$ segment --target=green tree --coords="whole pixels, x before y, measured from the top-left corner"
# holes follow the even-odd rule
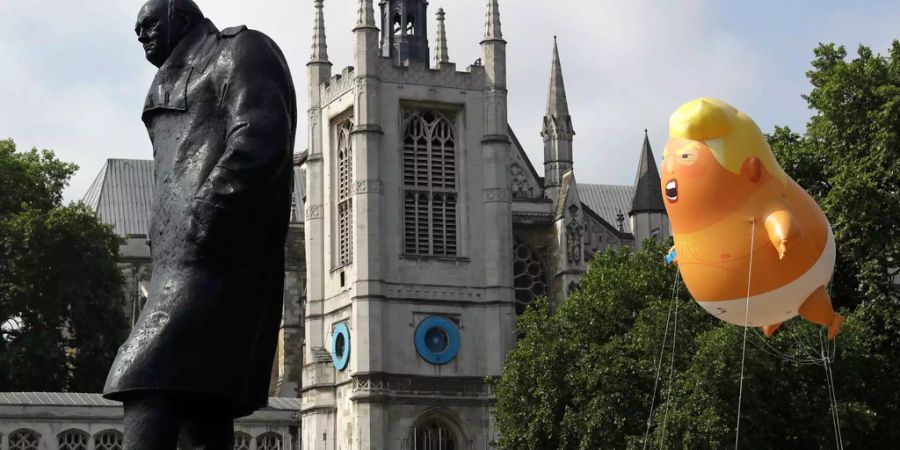
[[[838,259],[832,289],[835,302],[840,306],[852,307],[863,301],[881,301],[897,297],[893,280],[900,272],[900,122],[900,42],[894,41],[887,56],[877,55],[864,45],[859,47],[856,58],[848,61],[846,49],[831,44],[821,45],[816,49],[812,70],[806,73],[814,89],[804,97],[816,113],[808,123],[806,135],[801,136],[786,128],[777,128],[770,139],[773,149],[787,172],[814,195],[831,221],[838,245]]]
[[[743,328],[718,321],[693,302],[680,282],[674,298],[675,272],[660,263],[667,247],[647,240],[641,250],[617,249],[596,256],[582,282],[582,288],[554,311],[545,298],[528,309],[519,319],[520,345],[507,358],[502,377],[494,383],[500,449],[600,449],[643,448],[652,399],[656,398],[647,447],[715,449],[734,445],[739,390]],[[741,448],[828,448],[834,446],[834,433],[823,356],[835,352],[834,346],[823,346],[823,330],[798,319],[787,324],[773,338],[766,338],[756,329],[749,330],[742,403]],[[839,339],[833,366],[843,441],[847,448],[888,448],[900,438],[895,422],[900,415],[900,388],[896,383],[896,367],[900,367],[900,306],[872,301],[852,310]],[[671,345],[676,315],[672,307],[677,305],[677,336],[674,352]],[[668,322],[668,338],[662,343]]]
[[[578,449],[623,448],[644,435],[661,349],[663,334],[668,322],[671,337],[675,306],[679,315],[675,367],[685,367],[695,349],[694,336],[717,325],[715,319],[693,304],[681,282],[675,296],[675,271],[666,268],[662,262],[667,247],[648,239],[640,251],[634,252],[627,248],[608,251],[596,256],[578,290],[554,312],[546,299],[529,308],[519,319],[520,344],[507,358],[502,377],[494,383],[497,400],[495,415],[500,434],[498,444],[505,449]],[[667,350],[664,355],[666,378],[671,354]]]
[[[95,214],[81,204],[62,205],[62,190],[78,167],[57,160],[51,150],[17,152],[13,140],[1,140],[0,145],[0,292],[0,378],[0,390],[53,390],[96,391],[102,387],[106,372],[127,329],[121,308],[122,288],[121,275],[116,266],[119,240],[110,227],[99,222]]]
[[[742,448],[831,448],[836,442],[824,356],[835,355],[832,370],[843,444],[848,448],[893,448],[900,439],[896,421],[900,414],[900,387],[897,383],[897,369],[900,365],[900,301],[895,283],[900,259],[900,44],[895,41],[888,56],[875,55],[864,46],[851,61],[842,47],[818,46],[809,76],[813,90],[805,97],[815,112],[804,136],[777,126],[769,140],[786,171],[818,200],[833,225],[838,247],[838,260],[830,294],[848,318],[835,347],[825,343],[822,329],[799,320],[791,321],[774,338],[766,338],[757,330],[748,330],[739,440]],[[502,377],[495,381],[497,424],[501,449],[588,449],[657,447],[695,449],[727,448],[735,443],[744,329],[714,319],[690,301],[682,285],[673,302],[674,271],[661,265],[664,247],[648,240],[640,251],[612,250],[596,257],[582,282],[584,289],[553,310],[547,301],[537,303],[519,319],[520,346],[508,356]],[[672,351],[672,324],[664,346],[662,336],[668,322],[674,322],[669,305],[678,305],[677,343]],[[655,406],[646,440],[651,403]]]

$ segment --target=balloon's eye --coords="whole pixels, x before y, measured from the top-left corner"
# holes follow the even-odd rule
[[[681,164],[688,165],[694,164],[697,160],[698,155],[696,148],[686,148],[688,149],[683,149],[677,152],[677,159]]]

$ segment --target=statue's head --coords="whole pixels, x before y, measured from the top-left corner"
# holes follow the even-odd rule
[[[205,17],[195,2],[191,0],[149,0],[140,8],[135,27],[135,31],[144,48],[147,60],[158,68],[166,61],[180,41]]]

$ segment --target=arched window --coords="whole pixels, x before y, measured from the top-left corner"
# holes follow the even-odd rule
[[[233,450],[251,450],[252,438],[249,434],[241,432],[234,432],[234,441]]]
[[[39,450],[40,436],[36,431],[29,429],[19,429],[9,434],[9,441],[8,450]]]
[[[408,435],[403,444],[403,449],[414,450],[462,450],[466,448],[463,432],[456,423],[443,413],[429,413],[422,416],[410,430]]]
[[[395,13],[392,17],[391,23],[392,33],[393,36],[399,35],[402,28],[401,21],[401,17],[399,13]]]
[[[58,435],[58,446],[59,450],[88,450],[88,446],[90,438],[86,432],[75,429],[71,429],[63,432]]]
[[[408,255],[439,256],[458,256],[458,213],[456,137],[452,120],[443,114],[429,110],[410,110],[405,113],[404,124],[403,159],[404,206],[403,212],[404,234],[404,253]]]
[[[283,450],[283,440],[282,436],[276,433],[272,432],[268,432],[257,437],[256,442],[256,450]]]
[[[352,260],[353,245],[352,234],[353,230],[352,223],[353,210],[352,205],[353,186],[352,161],[353,154],[352,149],[351,135],[354,125],[352,119],[347,119],[337,125],[336,130],[336,161],[337,221],[338,232],[337,251],[337,266],[341,267],[350,264]]]
[[[407,19],[406,30],[406,34],[409,35],[415,35],[415,21],[413,16],[409,15]]]
[[[124,440],[122,432],[115,430],[104,430],[94,435],[94,450],[122,450]]]
[[[547,282],[547,277],[545,267],[540,256],[534,249],[522,242],[516,240],[514,247],[514,280],[515,294],[517,303],[516,308],[517,314],[523,313],[528,305],[537,298],[548,294]]]

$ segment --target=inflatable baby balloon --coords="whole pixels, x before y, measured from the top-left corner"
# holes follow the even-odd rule
[[[808,321],[828,327],[828,339],[834,339],[845,319],[834,312],[825,288],[831,278],[835,261],[835,243],[831,228],[823,212],[809,195],[783,171],[774,156],[763,134],[751,118],[723,101],[701,97],[677,108],[670,121],[670,137],[665,146],[661,180],[666,207],[673,231],[675,245],[667,260],[678,264],[685,283],[695,300],[712,315],[736,325],[761,326],[767,336],[771,336],[783,322],[799,314]]]

